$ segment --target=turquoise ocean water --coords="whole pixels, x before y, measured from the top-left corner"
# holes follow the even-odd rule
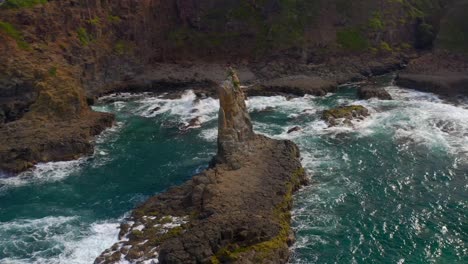
[[[280,139],[291,139],[300,146],[303,164],[311,176],[311,184],[296,195],[292,222],[298,236],[290,263],[468,263],[468,103],[449,103],[431,94],[402,89],[384,83],[395,101],[358,101],[354,86],[345,86],[337,93],[322,97],[307,96],[291,99],[279,96],[249,98],[248,103],[256,131]],[[93,156],[74,161],[42,164],[32,171],[15,178],[0,178],[0,263],[91,263],[102,251],[117,241],[118,225],[133,207],[153,195],[188,179],[206,166],[216,150],[217,100],[208,98],[196,101],[193,92],[187,91],[181,99],[170,100],[148,94],[109,96],[96,106],[95,110],[116,113],[117,125],[96,139],[97,146]],[[329,128],[320,119],[321,111],[335,106],[360,103],[370,109],[371,117],[350,127]],[[201,126],[182,133],[177,127],[195,117],[201,118]],[[303,130],[287,135],[287,129],[299,125]]]

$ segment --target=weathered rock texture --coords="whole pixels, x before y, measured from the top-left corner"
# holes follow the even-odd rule
[[[427,54],[419,58],[412,61],[405,70],[400,73],[395,83],[400,86],[438,94],[445,96],[468,95],[468,55],[448,53],[446,52],[439,51],[432,54]]]
[[[368,99],[375,98],[383,100],[392,100],[392,98],[390,94],[383,88],[376,87],[372,86],[363,86],[365,87],[360,87],[358,90],[358,97],[361,99]]]
[[[245,98],[240,86],[240,81],[234,71],[230,70],[228,79],[218,88],[218,94],[220,102],[220,106],[218,118],[218,149],[217,160],[235,167],[239,166],[238,161],[241,157],[234,156],[241,153],[249,150],[244,147],[248,146],[247,142],[255,138],[255,136],[245,102]]]
[[[218,153],[217,163],[181,186],[173,188],[166,192],[152,198],[134,210],[128,222],[121,225],[120,241],[96,259],[96,263],[116,263],[123,258],[132,261],[159,259],[159,263],[286,263],[289,257],[288,246],[295,240],[290,225],[290,211],[292,204],[292,193],[308,181],[299,160],[299,151],[296,145],[289,141],[273,140],[253,133],[237,78],[231,74],[228,83],[224,83],[219,90],[221,101],[218,146],[223,150]],[[236,167],[232,166],[231,157],[235,157]]]
[[[353,126],[352,121],[355,120],[359,121],[364,119],[366,117],[370,115],[368,109],[363,106],[359,105],[351,105],[349,106],[344,106],[331,109],[324,111],[322,115],[322,119],[326,121],[330,126],[334,126],[342,124],[349,126]]]
[[[207,94],[216,94],[216,83],[224,78],[224,68],[227,63],[237,64],[241,70],[241,78],[261,88],[247,90],[255,94],[290,93],[301,95],[305,93],[323,94],[335,88],[327,83],[342,83],[397,69],[407,60],[413,46],[429,48],[437,36],[439,26],[445,34],[452,28],[463,31],[465,26],[451,27],[452,23],[459,24],[465,20],[442,20],[447,6],[456,11],[450,4],[466,0],[370,0],[348,1],[343,0],[253,1],[227,0],[223,1],[195,0],[174,1],[170,0],[85,0],[16,1],[4,0],[0,6],[0,126],[10,131],[31,131],[16,139],[6,134],[0,135],[0,144],[3,148],[0,158],[0,170],[21,171],[37,162],[63,159],[58,155],[44,155],[41,151],[48,141],[32,141],[29,136],[42,129],[40,124],[47,122],[50,129],[55,129],[69,119],[67,126],[91,121],[90,126],[103,128],[112,122],[98,114],[92,114],[86,102],[92,102],[94,97],[114,91],[148,91],[159,92],[176,91],[186,88],[194,88]],[[36,146],[24,151],[33,153],[23,157],[24,163],[12,163],[2,157],[14,157],[7,152],[20,148],[20,142],[27,146],[29,141]],[[53,132],[55,142],[59,142],[78,155],[84,152],[70,145],[67,135]],[[459,34],[446,34],[438,38],[437,46],[462,47],[463,38],[448,44],[446,36],[462,36]],[[90,138],[87,126],[75,125],[74,131],[82,136],[85,145]],[[283,79],[289,76],[307,76],[301,79]]]
[[[412,61],[404,71],[399,74],[397,81],[397,85],[408,88],[416,89],[451,97],[459,95],[468,95],[468,21],[466,17],[468,6],[468,0],[452,0],[444,11],[438,24],[438,33],[435,37],[434,46],[434,50],[430,53],[424,55]]]

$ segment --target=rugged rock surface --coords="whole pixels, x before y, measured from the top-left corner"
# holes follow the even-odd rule
[[[243,157],[235,156],[243,153],[248,150],[248,144],[245,143],[255,138],[252,125],[245,102],[245,98],[240,86],[240,81],[234,71],[230,70],[228,79],[218,88],[218,94],[220,102],[220,106],[218,118],[218,147],[217,162],[225,163],[234,168],[239,168],[239,162]]]
[[[361,99],[366,99],[376,98],[382,100],[392,100],[391,96],[384,88],[380,88],[371,86],[366,86],[358,88],[358,97]]]
[[[468,0],[451,0],[443,13],[437,26],[438,30],[434,43],[433,51],[422,56],[410,62],[407,68],[399,74],[397,81],[397,85],[404,87],[423,91],[436,93],[445,96],[451,97],[459,95],[468,95],[468,22],[466,18],[466,11],[468,8]],[[424,28],[428,28],[426,23]]]
[[[103,124],[97,114],[90,114],[89,104],[97,96],[111,92],[128,91],[172,92],[193,87],[200,96],[216,94],[216,85],[223,77],[226,64],[233,64],[240,69],[241,79],[260,88],[249,90],[256,94],[297,93],[324,94],[334,88],[322,82],[343,83],[398,69],[412,57],[412,46],[428,47],[419,43],[432,44],[440,24],[442,34],[437,37],[437,46],[464,48],[465,27],[462,4],[466,0],[424,0],[420,1],[364,0],[357,2],[338,0],[297,0],[292,4],[287,1],[268,0],[264,1],[150,0],[25,1],[5,0],[0,6],[0,126],[30,131],[39,130],[44,122],[55,123],[47,126],[54,129],[64,121],[71,119],[70,124],[87,122]],[[16,149],[20,141],[28,142],[34,133],[16,133],[25,136],[23,140],[12,140],[8,137],[0,138],[1,143],[9,145],[5,149]],[[68,142],[65,135],[52,131],[57,141]],[[77,125],[74,133],[87,134],[87,129]],[[307,76],[315,81],[305,80],[296,76]],[[28,165],[43,159],[30,159]],[[61,160],[60,155],[54,155],[54,160]],[[20,170],[30,166],[21,166],[13,170]],[[443,16],[446,9],[451,16]],[[83,120],[92,117],[95,121]]]
[[[427,54],[419,58],[412,61],[405,70],[400,73],[396,81],[397,85],[407,88],[415,89],[428,92],[431,92],[445,96],[468,95],[468,55],[449,53],[440,51],[432,54]]]
[[[32,167],[37,163],[61,160],[72,160],[84,155],[89,155],[93,153],[93,147],[92,139],[106,128],[112,126],[114,119],[113,115],[109,114],[89,112],[80,118],[53,122],[45,122],[41,120],[34,119],[30,120],[26,119],[0,126],[0,170],[9,173],[15,173],[23,171]]]
[[[368,109],[363,106],[359,105],[351,105],[349,106],[344,106],[331,109],[324,111],[322,115],[322,119],[326,121],[330,126],[334,126],[342,124],[349,126],[353,125],[351,121],[354,120],[361,120],[370,115]]]
[[[158,259],[160,263],[286,263],[289,256],[288,246],[294,241],[290,223],[290,211],[292,204],[292,193],[306,183],[307,179],[299,160],[299,150],[293,142],[275,140],[254,134],[237,78],[233,73],[219,89],[221,106],[219,124],[218,153],[212,166],[181,186],[173,188],[152,198],[134,210],[129,220],[121,225],[120,241],[97,258],[95,263],[117,263],[122,259],[133,261],[140,261]]]

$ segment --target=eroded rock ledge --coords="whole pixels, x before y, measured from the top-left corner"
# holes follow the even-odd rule
[[[174,187],[166,192],[153,197],[133,211],[131,217],[121,225],[120,241],[97,258],[95,263],[116,263],[122,260],[133,262],[158,263],[286,263],[289,257],[288,247],[295,240],[290,225],[290,211],[292,204],[292,194],[308,181],[299,159],[299,151],[296,145],[290,141],[276,140],[254,134],[237,76],[232,71],[227,81],[219,89],[220,105],[218,153],[211,167],[179,187]]]

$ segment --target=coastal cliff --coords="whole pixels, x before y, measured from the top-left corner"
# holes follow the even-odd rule
[[[92,137],[113,123],[113,116],[93,112],[90,107],[97,96],[113,92],[174,92],[192,88],[209,95],[216,95],[216,84],[223,80],[226,63],[236,65],[241,80],[254,88],[247,91],[247,95],[265,95],[290,93],[301,96],[305,94],[323,95],[336,90],[337,85],[400,69],[413,58],[418,56],[416,49],[444,48],[458,51],[463,45],[464,37],[457,38],[464,31],[463,20],[447,20],[447,15],[462,9],[456,7],[465,0],[426,0],[422,1],[364,0],[350,2],[341,0],[261,1],[234,0],[220,1],[194,0],[183,1],[129,0],[110,1],[44,0],[5,0],[0,3],[0,170],[11,174],[24,171],[40,162],[67,160],[92,153]]]
[[[292,194],[308,181],[306,175],[300,163],[298,147],[290,141],[276,140],[254,134],[237,76],[231,71],[227,81],[222,84],[219,89],[220,103],[218,137],[218,152],[211,167],[200,173],[184,184],[170,189],[166,192],[155,196],[134,210],[130,218],[122,224],[118,242],[96,259],[95,263],[118,263],[122,260],[135,261],[152,261],[162,263],[286,263],[289,257],[289,247],[294,241],[294,236],[290,226],[290,210],[292,206]]]

